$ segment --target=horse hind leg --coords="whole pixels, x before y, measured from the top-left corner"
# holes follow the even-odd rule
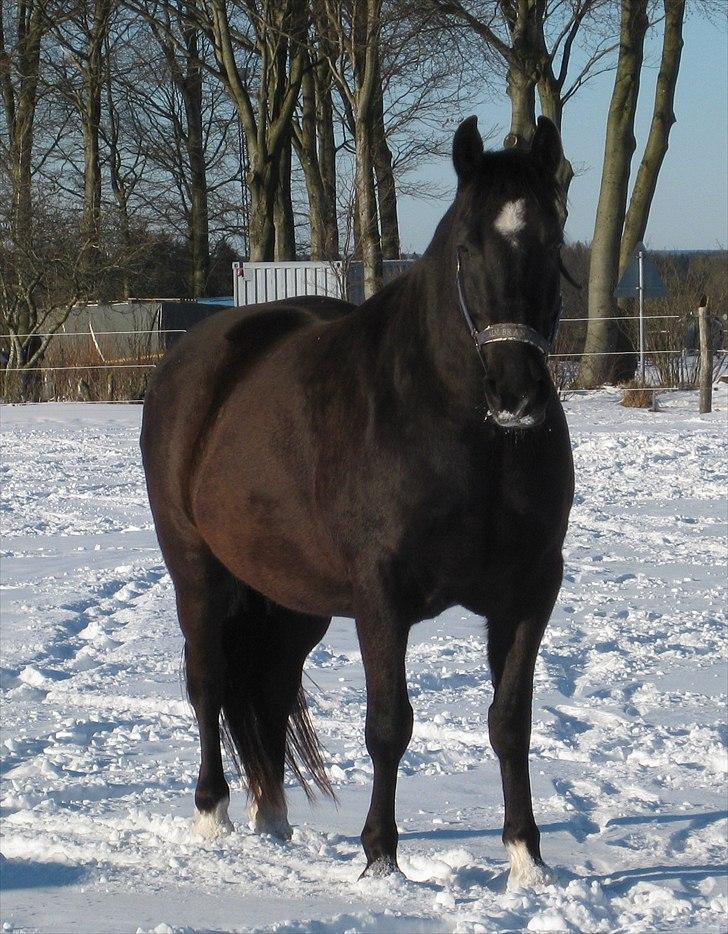
[[[212,839],[231,831],[233,826],[228,817],[229,787],[224,775],[221,753],[220,716],[223,700],[223,685],[226,679],[227,662],[223,645],[225,623],[236,598],[234,579],[210,556],[205,555],[195,562],[187,563],[183,574],[172,575],[175,582],[179,622],[185,639],[185,667],[188,695],[196,716],[200,737],[201,761],[195,793],[196,815],[194,826],[197,833],[206,838]]]
[[[254,831],[288,839],[291,833],[284,790],[284,768],[287,760],[310,798],[310,790],[299,760],[322,792],[332,793],[318,752],[317,741],[309,720],[301,681],[304,661],[311,649],[323,638],[330,620],[292,612],[269,601],[254,591],[248,590],[244,608],[229,621],[226,642],[228,673],[222,704],[226,745],[246,777],[251,801],[251,819]]]

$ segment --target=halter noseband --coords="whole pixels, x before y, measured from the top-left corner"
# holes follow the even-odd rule
[[[530,326],[518,323],[502,323],[490,325],[479,331],[468,308],[462,285],[460,258],[458,254],[456,276],[459,301],[462,312],[474,343],[483,368],[487,370],[481,350],[484,344],[509,341],[525,343],[535,347],[545,356],[549,355],[558,328],[560,313],[556,317],[550,338],[546,339],[536,330]]]

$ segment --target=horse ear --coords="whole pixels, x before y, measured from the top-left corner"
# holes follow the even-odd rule
[[[471,116],[461,123],[454,136],[453,145],[453,163],[460,183],[467,181],[479,167],[484,152],[482,139],[477,128],[477,116]]]
[[[554,123],[543,115],[538,118],[537,128],[534,134],[531,145],[531,153],[548,176],[554,176],[562,160],[562,147],[559,133]]]

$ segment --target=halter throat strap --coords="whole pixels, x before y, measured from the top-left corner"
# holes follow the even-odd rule
[[[462,284],[460,257],[457,257],[457,288],[460,307],[473,340],[480,360],[484,370],[488,370],[482,354],[482,348],[484,344],[509,341],[529,344],[537,349],[547,357],[552,344],[533,328],[527,325],[516,323],[502,323],[490,325],[479,331],[476,326],[467,304]]]

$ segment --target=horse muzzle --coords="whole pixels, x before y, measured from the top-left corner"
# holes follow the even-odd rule
[[[526,347],[513,345],[506,347],[501,344],[498,349],[493,348],[485,380],[485,392],[490,418],[500,427],[506,429],[531,429],[543,424],[552,389],[551,379],[544,362]]]
[[[536,427],[543,423],[544,419],[544,413],[542,412],[537,415],[528,414],[520,416],[506,410],[502,410],[497,412],[489,412],[489,415],[496,424],[501,428],[510,429],[514,428],[525,429]]]

